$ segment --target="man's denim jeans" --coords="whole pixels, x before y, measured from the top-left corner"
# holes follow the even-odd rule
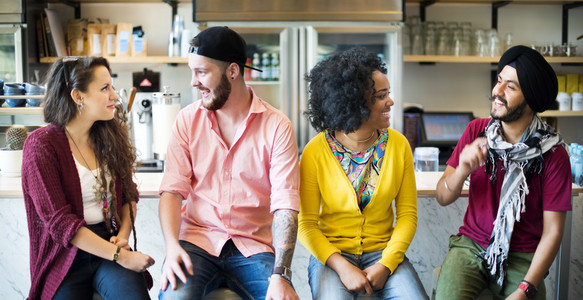
[[[160,291],[159,299],[163,300],[172,299],[203,299],[204,296],[223,284],[225,284],[232,290],[244,299],[265,299],[274,262],[274,253],[261,253],[247,257],[241,254],[232,241],[228,241],[223,248],[219,257],[213,256],[197,246],[185,241],[180,241],[180,244],[189,255],[194,267],[194,276],[187,275],[187,284],[182,283],[177,277],[177,289],[173,291],[171,285],[164,291]]]

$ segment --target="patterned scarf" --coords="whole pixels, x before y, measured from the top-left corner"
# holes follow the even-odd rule
[[[376,141],[367,149],[361,152],[356,152],[344,147],[328,130],[326,133],[326,138],[333,154],[339,162],[348,179],[352,184],[357,196],[357,200],[360,210],[363,211],[370,201],[374,192],[380,172],[386,147],[388,140],[388,129],[382,129]]]
[[[486,169],[493,184],[496,180],[496,160],[502,159],[505,171],[497,215],[488,248],[482,254],[485,258],[492,275],[499,273],[497,284],[503,286],[510,243],[515,222],[519,222],[521,214],[525,212],[525,197],[529,192],[526,178],[532,174],[540,174],[544,169],[543,154],[557,145],[567,146],[560,136],[554,129],[535,115],[532,122],[523,134],[519,142],[513,145],[505,141],[502,132],[500,121],[492,119],[486,127],[485,132],[488,143],[488,158],[486,162]]]

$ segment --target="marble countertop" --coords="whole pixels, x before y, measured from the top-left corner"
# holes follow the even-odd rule
[[[139,188],[140,198],[159,198],[158,190],[162,179],[163,173],[136,173],[134,179]],[[0,198],[22,198],[23,196],[21,186],[21,177],[8,177],[0,175]]]
[[[159,186],[162,179],[163,173],[136,173],[135,178],[141,198],[159,198],[158,191]],[[418,195],[420,197],[434,197],[436,192],[435,190],[436,184],[441,177],[443,172],[415,172]],[[21,177],[6,177],[0,175],[0,198],[22,198],[21,181]],[[572,193],[575,194],[583,193],[583,187],[573,184]],[[462,196],[468,196],[468,186],[466,183],[462,191]]]

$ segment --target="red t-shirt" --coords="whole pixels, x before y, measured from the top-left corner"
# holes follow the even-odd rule
[[[564,147],[558,146],[544,153],[544,171],[540,174],[533,174],[527,180],[529,193],[526,197],[526,210],[521,215],[520,221],[515,223],[510,246],[510,251],[527,252],[534,252],[541,238],[543,227],[543,211],[568,211],[572,209],[571,198],[571,173],[569,157]],[[458,233],[469,237],[476,242],[486,248],[488,246],[498,209],[502,183],[505,173],[502,161],[498,159],[497,166],[497,181],[492,185],[484,166],[471,173],[469,189],[469,201],[463,223]],[[469,123],[447,164],[455,168],[459,163],[459,156],[465,145],[472,143],[485,128],[490,119],[477,119]]]

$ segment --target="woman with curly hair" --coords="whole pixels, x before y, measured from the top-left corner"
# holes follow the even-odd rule
[[[363,294],[373,295],[380,299],[427,299],[426,294],[415,270],[404,255],[415,234],[417,220],[416,207],[416,188],[412,152],[409,144],[403,135],[389,127],[391,105],[395,104],[389,95],[390,88],[384,63],[374,54],[362,48],[355,48],[332,56],[317,64],[306,78],[309,84],[310,95],[307,114],[312,126],[320,133],[306,145],[300,161],[301,177],[301,205],[299,217],[299,239],[312,254],[309,264],[309,282],[314,299],[354,299]]]
[[[53,63],[48,76],[47,90],[44,102],[44,116],[48,126],[35,130],[26,140],[23,151],[22,184],[29,229],[31,286],[28,299],[91,299],[95,290],[105,299],[149,299],[144,271],[155,262],[150,256],[130,249],[128,242],[129,236],[134,227],[138,191],[132,179],[135,150],[130,143],[128,127],[124,122],[121,108],[116,106],[117,96],[113,87],[110,68],[106,59],[99,57],[64,57]]]

